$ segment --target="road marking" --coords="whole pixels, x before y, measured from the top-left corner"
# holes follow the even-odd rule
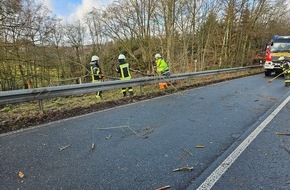
[[[289,101],[290,99],[290,95],[267,117],[245,140],[223,161],[207,179],[199,186],[197,190],[210,190],[214,185],[226,171],[234,162],[241,154],[250,144],[257,136],[272,120],[282,109]]]

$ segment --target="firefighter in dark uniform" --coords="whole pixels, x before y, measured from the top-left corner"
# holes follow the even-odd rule
[[[104,76],[100,67],[99,62],[99,57],[95,55],[93,56],[92,56],[90,64],[91,75],[92,77],[92,82],[94,83],[103,81]],[[97,93],[96,91],[96,98],[102,98],[102,91],[98,91]]]
[[[289,60],[285,59],[286,58],[282,56],[281,58],[280,56],[278,60],[281,61],[281,66],[283,70],[284,75],[285,85],[286,86],[290,85],[290,64]]]
[[[126,60],[126,57],[122,54],[121,53],[118,57],[118,63],[116,69],[117,73],[119,73],[121,78],[121,80],[127,80],[131,79],[130,68],[129,69],[129,64]],[[124,97],[126,97],[127,93],[127,89],[128,90],[130,97],[134,95],[132,86],[127,88],[122,88],[122,92]]]

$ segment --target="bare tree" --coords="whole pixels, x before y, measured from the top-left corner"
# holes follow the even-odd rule
[[[78,21],[77,21],[73,23],[67,23],[64,27],[64,29],[66,40],[69,46],[71,46],[74,50],[75,54],[73,55],[67,55],[69,59],[68,61],[69,61],[71,68],[71,76],[74,77],[79,77],[83,76],[87,74],[87,71],[85,65],[86,63],[84,58],[84,48],[83,50],[84,45],[85,33],[85,29],[79,19]]]

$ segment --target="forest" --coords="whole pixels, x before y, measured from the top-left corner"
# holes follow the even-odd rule
[[[90,69],[90,62],[92,55],[97,55],[100,59],[100,63],[105,75],[105,81],[118,76],[115,71],[118,55],[121,53],[125,55],[132,69],[139,72],[132,72],[132,76],[136,78],[153,73],[154,55],[159,52],[168,63],[173,74],[252,65],[258,64],[258,60],[262,57],[265,45],[275,35],[290,35],[290,19],[289,2],[285,0],[117,0],[103,8],[93,8],[81,20],[67,21],[60,19],[42,4],[38,4],[33,0],[0,0],[0,91],[14,90],[31,88],[91,82]]]

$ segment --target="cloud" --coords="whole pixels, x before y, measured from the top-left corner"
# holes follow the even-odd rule
[[[100,8],[101,6],[99,2],[100,1],[92,0],[82,0],[82,4],[78,6],[76,10],[75,15],[78,19],[82,19],[85,14],[93,10],[93,8]]]
[[[48,9],[52,11],[52,15],[53,14],[65,21],[70,21],[78,19],[78,20],[82,20],[85,14],[93,10],[93,8],[102,8],[108,5],[114,1],[112,0],[35,0],[37,3],[45,5]]]

